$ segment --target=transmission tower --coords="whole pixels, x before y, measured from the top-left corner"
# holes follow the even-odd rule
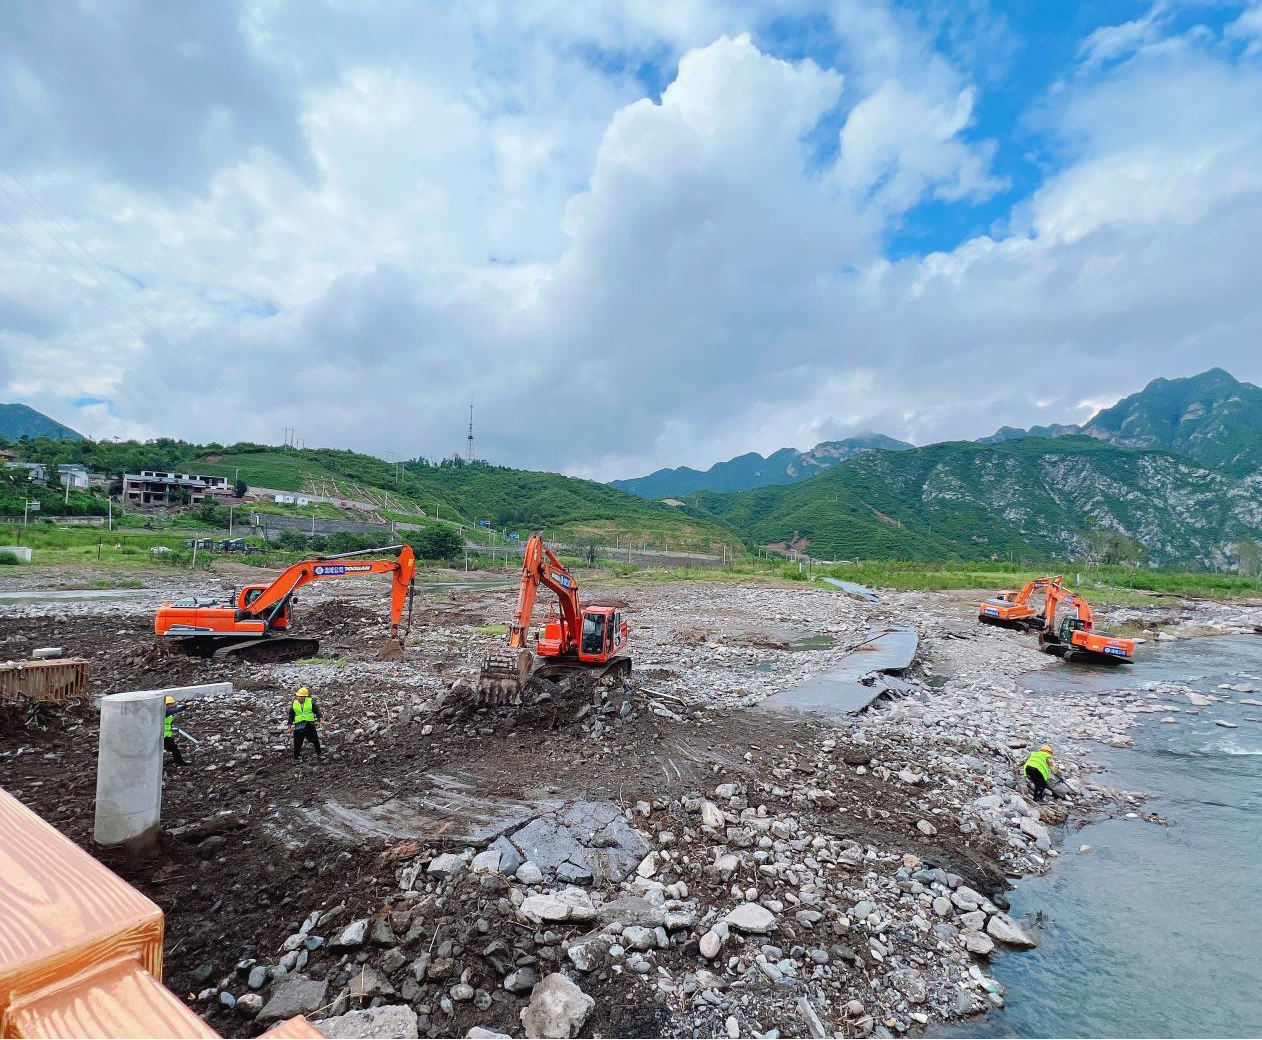
[[[471,400],[469,412],[469,422],[467,438],[467,445],[466,454],[468,463],[474,461],[474,438],[473,415],[473,403]]]

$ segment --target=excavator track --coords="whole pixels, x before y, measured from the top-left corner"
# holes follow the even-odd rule
[[[280,663],[317,656],[320,644],[318,639],[286,636],[242,639],[235,641],[227,641],[222,637],[194,637],[179,640],[172,645],[184,655],[214,660],[243,661],[251,663]]]

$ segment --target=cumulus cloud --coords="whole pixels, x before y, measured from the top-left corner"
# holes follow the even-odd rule
[[[881,3],[786,2],[771,18],[747,3],[429,6],[385,0],[353,18],[342,4],[249,3],[182,15],[123,0],[74,8],[20,3],[3,13],[24,44],[0,91],[0,113],[36,97],[55,131],[0,178],[31,212],[0,202],[11,233],[0,297],[0,376],[9,359],[9,393],[55,414],[79,396],[112,401],[73,413],[86,432],[274,441],[292,425],[306,442],[438,457],[460,448],[472,397],[481,453],[494,461],[606,478],[874,429],[917,441],[985,435],[1001,424],[1083,420],[1081,403],[1217,364],[1255,380],[1262,318],[1251,274],[1260,264],[1262,128],[1240,114],[1262,110],[1262,73],[1229,30],[1169,33],[1165,26],[1096,28],[1053,92],[1025,100],[1038,117],[1041,182],[1015,195],[985,105],[996,85],[936,28]],[[904,220],[926,207],[988,214],[977,232],[925,256],[888,246]],[[134,127],[107,140],[88,126],[125,91],[139,111]],[[785,24],[811,25],[811,58],[785,36]],[[33,139],[30,119],[0,123],[9,144]],[[81,69],[40,57],[66,40]],[[126,74],[112,96],[99,86],[120,61]],[[223,49],[225,68],[205,68],[210,45]]]

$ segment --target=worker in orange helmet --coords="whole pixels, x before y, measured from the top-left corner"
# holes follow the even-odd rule
[[[295,763],[300,760],[302,747],[305,742],[313,743],[318,760],[323,758],[322,750],[316,726],[317,721],[321,719],[320,709],[308,688],[303,687],[298,690],[290,707],[289,719],[293,734],[293,754]]]
[[[174,697],[167,695],[165,699],[165,710],[163,736],[163,749],[170,752],[175,766],[182,767],[187,765],[175,740],[174,716],[186,710],[186,705],[177,705]]]

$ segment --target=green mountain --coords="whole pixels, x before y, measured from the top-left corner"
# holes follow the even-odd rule
[[[785,487],[767,487],[732,495],[698,493],[688,500],[698,509],[741,530],[757,543],[793,546],[825,559],[882,558],[924,559],[1004,557],[1081,556],[1094,529],[1113,530],[1137,539],[1153,562],[1210,564],[1227,560],[1230,546],[1243,535],[1262,536],[1262,510],[1257,503],[1262,477],[1238,479],[1165,452],[1123,448],[1080,436],[1053,439],[1027,438],[992,444],[951,442],[900,452],[876,452],[859,455],[808,481]]]
[[[55,440],[82,440],[83,436],[79,433],[24,404],[0,404],[0,438],[14,443],[24,436],[31,439],[44,438]]]
[[[1143,389],[1097,414],[1081,431],[1089,436],[1123,446],[1156,448],[1179,453],[1211,467],[1235,473],[1252,472],[1262,467],[1262,388],[1237,380],[1221,368],[1214,368],[1195,376],[1176,379],[1155,379]]]
[[[597,482],[559,475],[453,460],[434,465],[418,459],[397,466],[377,457],[331,449],[296,449],[241,445],[185,457],[181,469],[242,479],[252,486],[385,503],[377,511],[401,518],[414,511],[460,521],[475,529],[483,519],[495,530],[506,528],[524,537],[534,528],[544,528],[550,538],[572,543],[593,541],[599,544],[636,543],[706,552],[739,542],[740,536],[717,519],[664,505]]]
[[[661,469],[643,477],[611,481],[611,486],[648,498],[682,497],[698,490],[725,492],[746,490],[762,486],[790,484],[807,479],[860,453],[873,450],[902,451],[913,446],[880,434],[867,432],[835,441],[823,442],[806,451],[783,448],[766,457],[753,452],[716,464],[705,471],[684,467]]]

